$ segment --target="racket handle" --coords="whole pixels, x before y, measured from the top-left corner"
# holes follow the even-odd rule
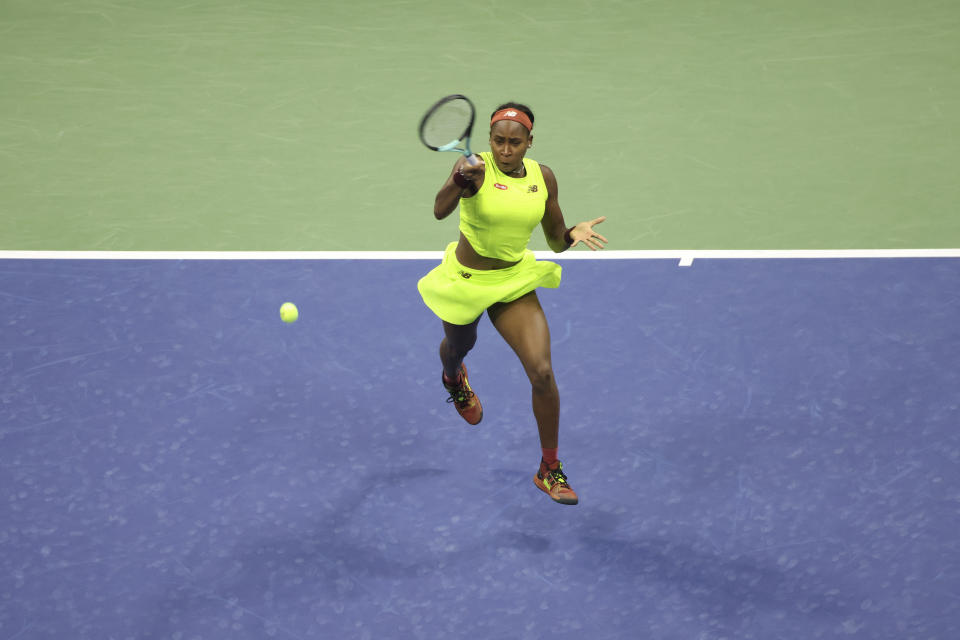
[[[466,154],[468,164],[472,166],[476,166],[478,163],[475,157],[471,152],[470,154]]]

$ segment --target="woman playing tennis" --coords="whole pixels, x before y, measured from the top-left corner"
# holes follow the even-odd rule
[[[478,322],[485,310],[495,328],[518,356],[531,383],[533,411],[537,424],[543,456],[533,482],[556,502],[576,505],[579,499],[569,483],[558,458],[559,394],[552,367],[550,336],[547,321],[535,291],[539,287],[557,288],[561,278],[561,266],[548,261],[538,261],[527,247],[534,227],[539,223],[550,248],[557,254],[581,242],[592,250],[603,249],[607,240],[592,228],[606,219],[602,217],[567,228],[558,202],[556,177],[548,167],[524,156],[532,144],[533,113],[527,106],[513,102],[499,106],[490,117],[490,150],[468,160],[461,155],[435,198],[434,216],[441,221],[460,205],[459,240],[447,246],[442,263],[421,279],[417,286],[426,305],[442,320],[444,335],[440,345],[443,384],[459,414],[471,425],[481,422],[483,409],[468,380],[463,360],[476,343]]]

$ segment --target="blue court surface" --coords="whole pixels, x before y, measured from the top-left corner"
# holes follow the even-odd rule
[[[540,455],[526,381],[518,362],[485,318],[468,365],[486,416],[477,428],[459,420],[440,385],[440,324],[420,302],[414,283],[433,261],[5,260],[0,268],[0,639],[478,638],[483,639],[957,639],[960,635],[960,259],[708,260],[682,269],[669,260],[566,261],[561,289],[540,292],[553,332],[554,363],[562,396],[561,457],[582,502],[574,508],[554,504],[531,483]],[[290,326],[276,312],[285,299],[298,303],[302,318]]]

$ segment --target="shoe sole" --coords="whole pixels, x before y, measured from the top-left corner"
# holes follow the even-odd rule
[[[542,482],[536,474],[533,479],[535,486],[548,495],[556,503],[567,505],[578,505],[578,498],[558,498],[554,497]]]

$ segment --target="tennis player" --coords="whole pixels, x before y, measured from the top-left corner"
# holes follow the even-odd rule
[[[425,304],[442,320],[444,334],[439,351],[443,369],[442,382],[459,414],[471,425],[480,423],[484,409],[468,381],[464,358],[476,343],[478,322],[485,310],[497,331],[518,356],[532,386],[532,404],[542,450],[541,464],[534,478],[535,485],[560,504],[577,504],[579,498],[571,487],[558,456],[559,394],[552,367],[549,327],[535,290],[540,287],[557,288],[561,278],[561,267],[551,261],[538,261],[527,247],[534,227],[539,223],[549,246],[557,254],[581,242],[592,250],[603,249],[607,240],[592,228],[606,219],[602,217],[567,228],[558,200],[557,180],[551,169],[525,156],[533,141],[534,115],[528,106],[511,102],[497,108],[490,118],[490,149],[472,157],[472,162],[461,155],[435,198],[434,216],[441,221],[460,205],[459,241],[448,244],[442,262],[417,283]]]

